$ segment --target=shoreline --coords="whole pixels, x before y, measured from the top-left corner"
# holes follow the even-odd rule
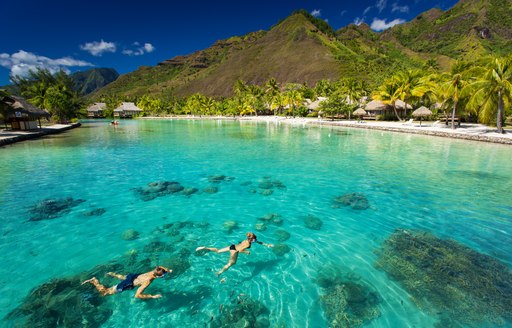
[[[44,127],[36,131],[12,130],[0,130],[0,148],[3,148],[4,146],[19,142],[38,138],[49,135],[61,133],[68,130],[76,128],[81,126],[81,123],[73,123],[69,124],[56,124],[49,126]]]
[[[482,124],[470,123],[465,123],[453,130],[450,125],[446,126],[444,121],[434,127],[431,122],[423,122],[420,128],[418,120],[409,125],[402,122],[374,121],[361,121],[363,122],[345,120],[341,121],[333,121],[324,119],[312,118],[291,118],[276,116],[261,116],[239,117],[213,116],[170,116],[168,117],[141,117],[136,119],[149,120],[217,120],[240,121],[269,122],[283,123],[292,125],[331,126],[364,129],[403,133],[424,135],[456,139],[512,145],[512,130],[508,129],[506,134],[498,134],[495,129]]]

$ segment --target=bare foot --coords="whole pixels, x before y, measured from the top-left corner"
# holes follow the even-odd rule
[[[81,285],[83,285],[87,283],[91,283],[96,280],[97,280],[96,277],[93,277],[89,279],[84,281],[84,282],[81,283]]]
[[[202,250],[206,249],[206,247],[205,246],[201,246],[196,248],[196,252]]]
[[[222,278],[220,281],[220,283],[224,283],[226,280],[226,278]]]

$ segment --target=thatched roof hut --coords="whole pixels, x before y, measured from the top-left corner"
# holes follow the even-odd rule
[[[18,117],[23,116],[31,117],[36,118],[45,117],[49,117],[52,115],[47,111],[39,108],[30,103],[21,97],[15,96],[6,96],[2,101],[8,105],[7,112],[9,115],[13,115]]]
[[[89,117],[94,117],[96,118],[105,116],[103,114],[103,113],[107,108],[105,103],[95,103],[91,105],[86,109],[88,118]]]
[[[50,117],[51,115],[48,111],[38,108],[21,97],[9,95],[4,95],[0,98],[1,108],[5,123],[10,123],[12,129],[30,130],[35,129],[41,126],[41,123],[36,121],[42,117]]]
[[[367,111],[380,111],[384,110],[388,107],[384,102],[377,100],[373,100],[366,104],[365,109]]]
[[[327,97],[319,97],[314,101],[309,100],[311,99],[306,99],[305,104],[306,107],[311,110],[316,110],[319,108],[320,104],[328,99]]]
[[[141,114],[143,110],[137,107],[134,103],[130,102],[123,102],[118,108],[114,109],[114,116],[116,116],[126,118],[130,118],[136,115],[137,115]]]

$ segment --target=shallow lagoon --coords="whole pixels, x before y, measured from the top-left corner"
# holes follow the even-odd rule
[[[83,127],[57,136],[17,144],[0,150],[0,198],[2,275],[9,278],[0,283],[0,316],[2,320],[20,306],[33,289],[53,279],[81,276],[100,265],[126,264],[136,252],[138,265],[160,263],[173,268],[173,261],[186,261],[190,267],[180,262],[183,274],[154,282],[147,292],[165,294],[162,300],[141,301],[132,299],[133,291],[105,299],[99,307],[110,312],[102,327],[148,326],[222,326],[233,307],[244,306],[246,321],[256,312],[259,326],[315,327],[328,326],[322,302],[329,293],[321,282],[325,275],[339,275],[339,280],[356,289],[367,286],[365,302],[372,305],[367,321],[350,323],[376,327],[433,327],[441,319],[432,309],[419,309],[404,285],[376,267],[379,251],[396,229],[427,231],[442,239],[449,238],[500,261],[510,268],[512,264],[512,164],[509,146],[365,130],[222,121],[124,121],[116,127],[97,121],[84,123]],[[250,255],[241,254],[237,264],[224,274],[226,281],[222,285],[214,273],[227,262],[227,254],[193,254],[195,247],[201,245],[223,247],[241,240],[247,231],[255,231],[261,241],[280,245],[277,252],[257,245],[252,247]],[[185,188],[197,188],[193,194],[161,193],[148,200],[136,191],[158,181],[178,182]],[[72,198],[71,206],[48,219],[30,220],[39,201]],[[354,193],[364,197],[369,206],[366,210],[337,203],[335,199]],[[6,324],[22,323],[21,318],[11,315]],[[282,221],[268,222],[269,214],[278,214]],[[97,277],[109,285],[116,282],[103,277],[101,269]],[[93,289],[78,289],[85,300]],[[129,229],[136,230],[137,236],[122,235]],[[320,219],[321,225],[310,225],[311,218]],[[282,229],[290,233],[290,239],[283,239]],[[492,323],[474,322],[474,326],[486,326]],[[230,179],[216,179],[221,174]]]

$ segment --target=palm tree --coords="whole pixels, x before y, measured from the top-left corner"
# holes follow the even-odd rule
[[[402,122],[402,118],[399,115],[396,108],[396,102],[400,97],[400,91],[399,84],[396,78],[392,77],[385,81],[374,93],[372,97],[375,100],[379,100],[388,105],[391,105],[398,120]]]
[[[296,89],[292,89],[292,90],[287,91],[285,95],[285,102],[288,107],[288,112],[292,114],[295,113],[295,109],[303,102],[302,94]]]
[[[445,74],[446,81],[441,84],[441,90],[442,95],[445,100],[450,100],[453,105],[452,107],[451,120],[451,125],[452,129],[455,129],[455,115],[457,111],[457,107],[461,98],[461,94],[463,89],[467,84],[468,80],[465,74],[469,67],[469,63],[458,61],[454,63],[449,74]]]
[[[407,115],[407,105],[412,103],[416,100],[418,100],[431,90],[430,78],[427,76],[423,76],[422,72],[418,70],[406,70],[398,73],[395,77],[398,87],[397,92],[400,100],[404,101],[405,105],[405,112]]]
[[[507,58],[493,58],[489,59],[482,76],[478,79],[470,84],[464,89],[464,93],[471,95],[467,106],[474,109],[480,108],[479,117],[483,123],[491,123],[493,115],[496,115],[496,125],[499,133],[505,133],[503,126],[503,121],[505,104],[512,104],[512,55]]]
[[[274,106],[277,97],[280,92],[280,88],[278,83],[277,82],[273,77],[266,82],[264,91],[267,105],[272,112],[274,112],[275,106]]]

